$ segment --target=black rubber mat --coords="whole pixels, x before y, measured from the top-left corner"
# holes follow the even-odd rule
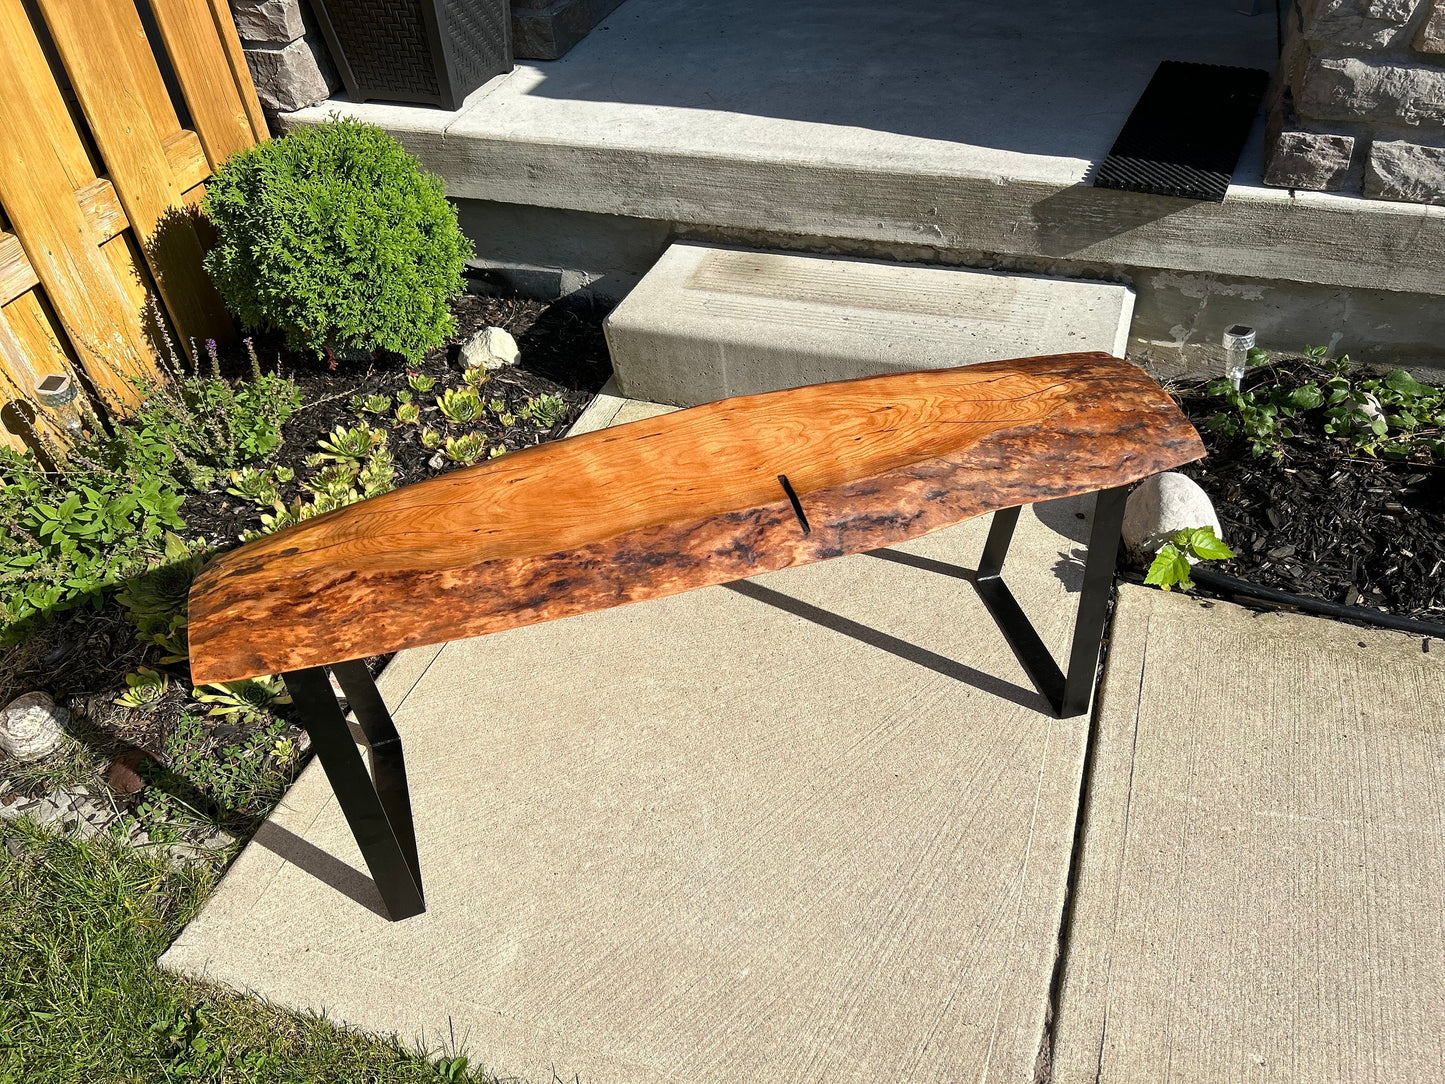
[[[1162,61],[1095,176],[1094,186],[1218,202],[1222,202],[1271,76],[1265,70],[1173,61]]]

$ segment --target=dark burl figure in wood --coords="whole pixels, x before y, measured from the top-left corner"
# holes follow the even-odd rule
[[[193,679],[208,684],[332,663],[616,606],[898,543],[985,512],[1124,485],[1205,455],[1197,433],[1165,393],[1135,366],[1104,354],[1071,354],[857,379],[725,400],[525,450],[337,510],[244,546],[209,563],[191,589],[189,633]]]

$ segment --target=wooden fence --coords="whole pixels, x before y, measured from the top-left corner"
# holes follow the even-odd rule
[[[147,0],[151,35],[134,0],[0,0],[0,38],[7,53],[0,67],[0,410],[0,439],[19,447],[31,428],[52,433],[64,419],[31,405],[36,384],[48,373],[64,373],[111,411],[136,402],[132,378],[156,372],[155,315],[163,312],[181,343],[235,334],[223,306],[201,265],[205,224],[194,211],[208,177],[229,154],[267,137],[265,124],[225,0]]]

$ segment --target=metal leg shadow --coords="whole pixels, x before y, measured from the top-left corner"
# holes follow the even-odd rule
[[[368,772],[323,666],[283,674],[285,684],[300,712],[300,717],[385,904],[389,919],[397,921],[426,911],[402,748],[392,719],[363,662],[355,661],[331,665],[372,753],[372,770]]]
[[[995,512],[975,582],[979,595],[1041,695],[1045,696],[1058,718],[1070,718],[1087,712],[1092,696],[1119,543],[1127,490],[1122,487],[1098,492],[1067,673],[1063,673],[1001,577],[1002,569],[1021,509],[1017,507]]]

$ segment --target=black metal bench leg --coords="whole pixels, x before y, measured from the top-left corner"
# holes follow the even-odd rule
[[[372,752],[372,772],[368,772],[331,687],[325,668],[309,668],[282,675],[339,803],[384,902],[389,918],[394,921],[423,913],[425,907],[401,743],[392,720],[364,664],[355,662],[332,665]]]
[[[1092,694],[1117,556],[1127,489],[1121,487],[1098,492],[1079,604],[1069,657],[1067,675],[1062,671],[1002,579],[1002,569],[1021,509],[1016,507],[995,513],[975,582],[978,593],[1029,676],[1059,718],[1070,718],[1087,712]]]

